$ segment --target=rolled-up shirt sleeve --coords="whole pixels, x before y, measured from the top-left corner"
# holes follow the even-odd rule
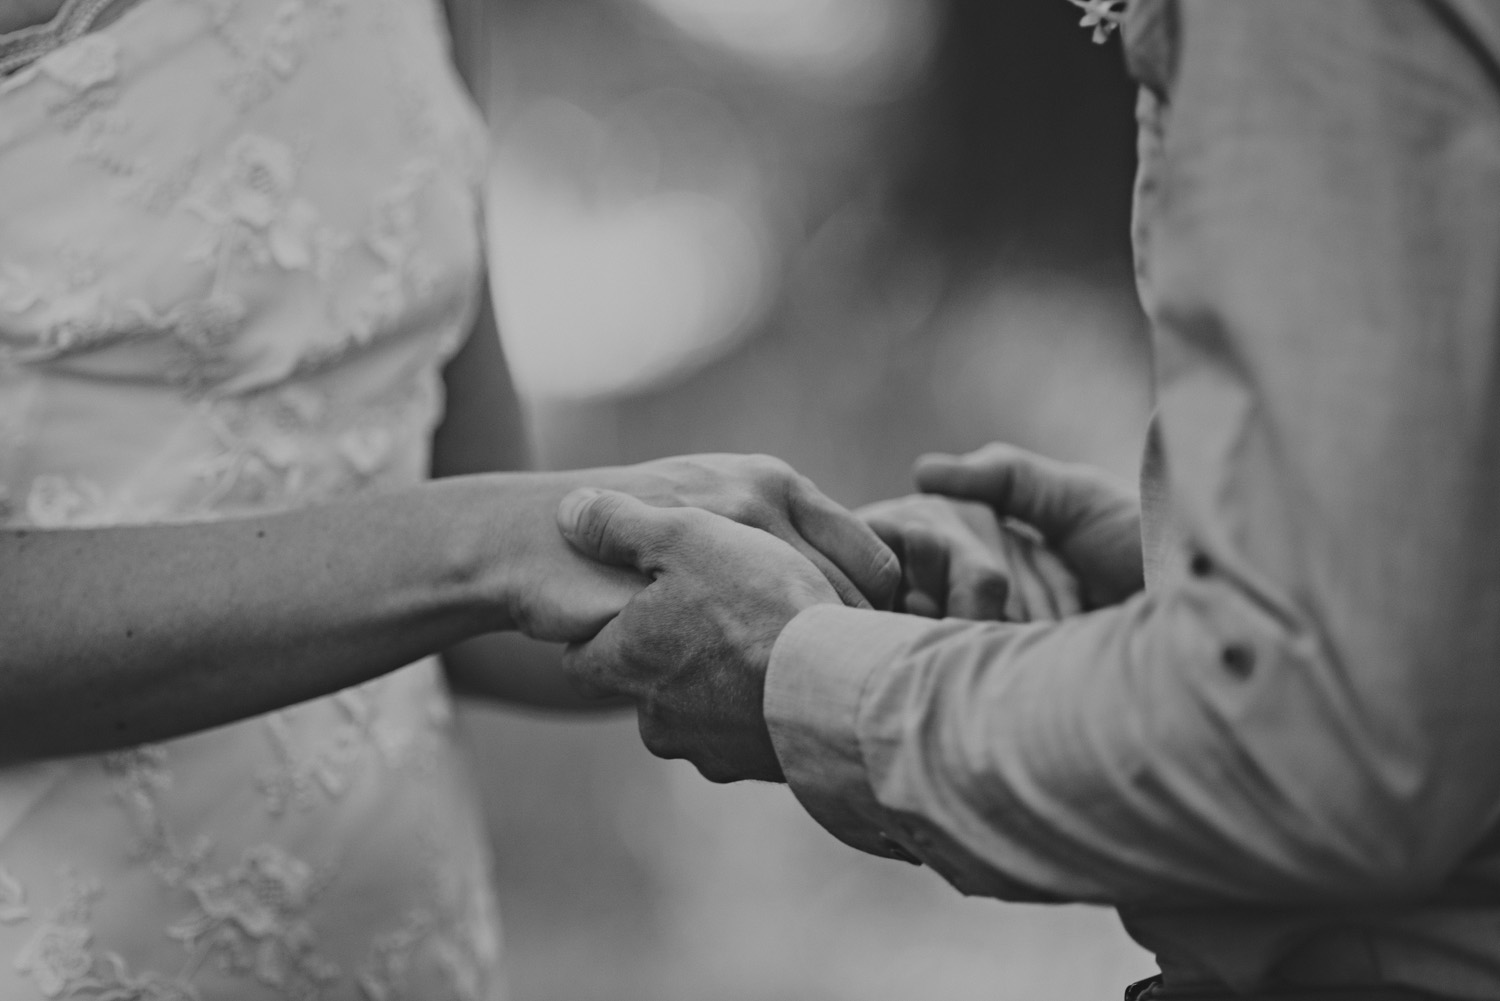
[[[1156,332],[1159,416],[1173,517],[1184,537],[1164,559],[1181,570],[1122,605],[1057,623],[1023,625],[923,620],[865,610],[815,607],[793,620],[776,644],[766,685],[766,716],[791,787],[810,813],[844,841],[872,852],[921,859],[965,892],[1015,899],[1140,903],[1373,901],[1433,896],[1500,819],[1500,243],[1500,65],[1452,6],[1416,1],[1188,0],[1170,5],[1176,47],[1167,86],[1164,139],[1140,203],[1146,305]]]

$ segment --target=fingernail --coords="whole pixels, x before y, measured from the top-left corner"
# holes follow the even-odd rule
[[[602,494],[598,488],[586,487],[573,490],[563,497],[558,508],[558,522],[564,532],[575,532],[578,528],[579,522],[586,507]]]

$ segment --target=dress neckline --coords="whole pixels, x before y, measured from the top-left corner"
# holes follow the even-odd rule
[[[0,77],[15,72],[39,58],[87,33],[103,22],[108,14],[116,16],[140,0],[66,0],[50,21],[24,27],[0,36]]]

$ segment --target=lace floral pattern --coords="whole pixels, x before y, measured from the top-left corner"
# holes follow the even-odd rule
[[[490,896],[461,881],[442,865],[442,847],[431,838],[425,840],[422,853],[428,869],[433,895],[426,905],[409,910],[399,926],[374,938],[357,977],[365,1001],[398,1001],[412,996],[419,969],[432,969],[456,1001],[485,1001],[489,987],[487,971],[497,965],[497,922]]]
[[[31,913],[27,903],[27,895],[24,887],[5,867],[0,867],[0,924],[14,924],[28,919]]]
[[[26,514],[31,524],[43,527],[83,527],[108,523],[112,520],[108,513],[103,492],[98,484],[86,478],[55,475],[43,475],[33,479],[26,503]]]
[[[0,79],[0,521],[43,528],[230,517],[412,483],[425,474],[427,443],[441,408],[440,371],[472,317],[479,267],[477,185],[483,140],[447,66],[434,0],[148,0]],[[86,759],[33,778],[0,770],[0,816],[0,997],[17,1001],[260,1001],[495,1001],[499,955],[480,835],[455,766],[447,697],[434,661],[339,694],[184,739]],[[5,797],[35,781],[35,795],[11,811]]]
[[[266,738],[273,751],[274,763],[262,770],[257,780],[268,811],[278,816],[290,809],[310,810],[343,797],[362,771],[373,768],[398,769],[416,760],[429,746],[440,729],[402,725],[377,710],[374,693],[382,689],[380,680],[336,694],[331,701],[338,721],[320,725],[318,739],[308,743],[294,719],[298,709],[275,712],[264,718]]]
[[[333,258],[349,241],[322,224],[314,204],[295,194],[298,165],[293,150],[280,140],[250,132],[236,139],[226,151],[224,167],[187,206],[212,226],[209,236],[192,254],[192,259],[210,263],[214,270],[214,289],[222,290],[234,265],[243,261],[259,267],[276,266],[289,271],[316,269],[320,276],[328,276]]]
[[[241,110],[248,110],[270,98],[297,73],[309,50],[319,39],[335,33],[348,0],[285,0],[277,5],[268,21],[256,32],[245,29],[234,15],[238,4],[230,0],[205,0],[213,10],[215,31],[219,39],[235,58],[223,85]]]
[[[199,998],[192,972],[208,966],[300,1001],[339,996],[340,988],[354,983],[372,1001],[427,997],[414,993],[418,967],[440,978],[455,1001],[486,1001],[497,959],[495,922],[487,890],[470,873],[453,870],[444,828],[424,817],[409,850],[426,888],[421,904],[383,921],[357,965],[347,971],[322,948],[315,916],[321,895],[340,880],[338,871],[324,871],[272,841],[249,844],[229,865],[215,864],[224,847],[205,834],[186,843],[169,819],[169,801],[177,790],[170,745],[149,745],[103,756],[99,764],[138,837],[131,852],[179,902],[176,918],[163,934],[182,947],[180,972],[131,974],[122,956],[95,948],[90,913],[103,892],[101,883],[65,872],[62,899],[15,957],[16,970],[32,978],[44,997]],[[357,781],[374,782],[393,771],[407,768],[422,776],[449,720],[441,700],[424,707],[410,689],[395,690],[384,680],[343,692],[324,703],[273,714],[260,722],[283,770],[262,774],[263,809],[273,818],[291,810],[314,813],[337,803]],[[25,923],[31,916],[24,885],[0,869],[0,923]],[[414,711],[392,714],[392,704]]]
[[[251,847],[236,864],[225,872],[197,872],[183,882],[195,899],[195,908],[166,932],[194,954],[194,963],[216,959],[223,969],[250,978],[298,1001],[317,998],[340,979],[340,967],[318,951],[317,934],[307,916],[315,894],[311,867],[271,843]]]
[[[50,999],[60,997],[91,974],[95,961],[91,950],[92,938],[89,922],[93,903],[102,891],[97,881],[85,881],[66,868],[60,876],[65,885],[62,901],[35,930],[14,957],[14,967],[16,971],[33,979],[42,996]]]
[[[104,893],[100,881],[83,877],[65,866],[57,877],[63,888],[60,902],[30,936],[14,958],[14,970],[32,980],[41,996],[48,999],[67,998],[76,1001],[203,1001],[192,984],[180,978],[154,972],[132,973],[126,960],[117,952],[96,950],[90,925],[93,906]]]

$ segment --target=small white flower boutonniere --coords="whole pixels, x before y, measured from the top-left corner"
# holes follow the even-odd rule
[[[1104,43],[1112,31],[1119,27],[1124,15],[1126,0],[1067,0],[1074,5],[1084,11],[1084,15],[1080,22],[1080,26],[1093,28],[1093,41],[1097,44]]]

